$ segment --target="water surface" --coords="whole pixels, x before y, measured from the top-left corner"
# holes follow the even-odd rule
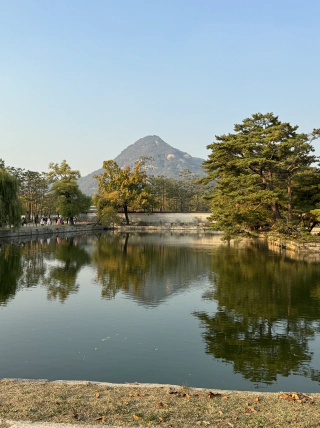
[[[92,380],[114,382],[146,382],[182,384],[209,388],[276,391],[280,390],[319,391],[320,369],[320,271],[318,262],[309,263],[271,252],[262,245],[249,244],[236,247],[222,244],[219,237],[209,234],[112,234],[106,233],[99,236],[80,236],[32,241],[16,244],[2,244],[0,254],[0,377]]]

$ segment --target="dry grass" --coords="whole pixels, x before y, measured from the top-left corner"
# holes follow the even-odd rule
[[[148,427],[159,425],[163,427],[190,427],[194,426],[219,427],[320,427],[320,394],[306,395],[281,395],[281,393],[253,393],[196,389],[172,386],[124,385],[98,384],[92,383],[24,382],[2,379],[0,383],[0,417],[1,421],[10,420],[41,421],[66,423]]]

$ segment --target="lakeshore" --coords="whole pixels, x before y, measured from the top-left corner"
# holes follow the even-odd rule
[[[290,426],[307,427],[320,426],[319,396],[318,392],[312,394],[297,381],[294,389],[285,393],[280,392],[242,391],[219,390],[214,388],[217,384],[215,376],[212,382],[212,388],[192,388],[185,384],[179,385],[134,383],[112,384],[107,382],[51,381],[40,380],[36,381],[12,379],[1,379],[0,384],[0,417],[3,426],[12,427],[12,421],[27,421],[44,423],[73,424],[114,426],[118,427],[135,426],[145,427],[158,425],[169,427],[207,426],[212,427],[286,427]],[[62,226],[59,230],[65,229],[71,237],[78,230],[82,233],[91,233],[81,230],[81,224],[74,227]],[[130,227],[123,226],[115,232],[130,232]],[[282,254],[286,254],[286,249],[275,246]],[[137,375],[136,381],[142,380],[134,368],[133,373]],[[135,231],[132,234],[132,241],[139,234]],[[94,379],[108,380],[100,375]],[[308,257],[309,252],[304,252],[303,256]],[[301,253],[295,253],[297,257],[302,257]],[[186,354],[183,350],[179,347],[179,352]],[[226,380],[226,387],[232,385]],[[211,236],[206,242],[211,244]],[[162,381],[172,381],[161,377]],[[230,290],[225,293],[230,297]],[[178,362],[181,364],[181,354]],[[119,262],[119,253],[116,260]]]

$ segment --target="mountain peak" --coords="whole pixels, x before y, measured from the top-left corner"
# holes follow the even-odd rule
[[[187,169],[196,174],[203,176],[204,172],[201,167],[204,160],[199,158],[194,158],[187,153],[179,150],[171,146],[165,142],[157,135],[150,135],[142,138],[130,145],[119,154],[114,160],[121,168],[128,166],[132,169],[136,162],[142,157],[151,158],[147,162],[148,170],[148,174],[158,176],[162,175],[169,178],[179,179],[179,175],[183,170]],[[102,168],[87,176],[80,178],[78,182],[80,188],[84,193],[92,195],[97,191],[97,181],[91,177],[94,174],[98,175],[104,172]]]

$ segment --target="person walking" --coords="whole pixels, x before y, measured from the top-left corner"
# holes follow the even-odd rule
[[[51,220],[49,216],[47,220],[47,225],[50,226],[51,224]]]

